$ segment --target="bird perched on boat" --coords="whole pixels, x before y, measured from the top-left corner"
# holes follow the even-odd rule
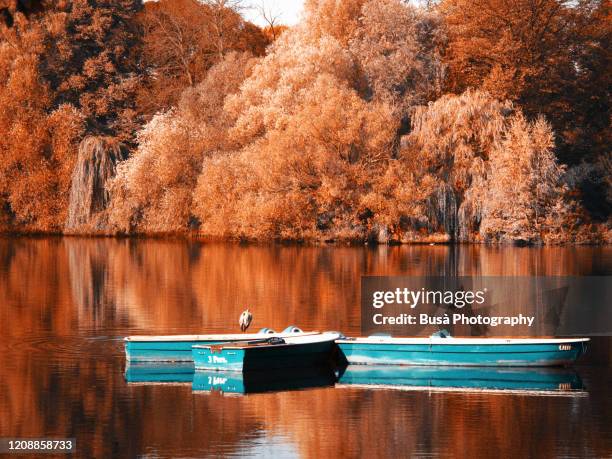
[[[245,332],[251,324],[253,317],[252,313],[250,312],[248,308],[246,310],[241,313],[239,321],[240,328],[242,332]]]

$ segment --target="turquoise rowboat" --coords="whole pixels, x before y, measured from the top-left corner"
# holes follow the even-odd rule
[[[283,338],[271,338],[239,343],[224,343],[217,345],[194,345],[192,349],[194,363],[196,369],[227,371],[245,371],[278,369],[313,366],[326,363],[331,360],[335,346],[334,341],[341,336],[338,332],[326,332],[320,334],[308,336],[294,336]]]
[[[337,387],[355,387],[371,389],[381,389],[441,391],[479,391],[541,395],[586,395],[583,384],[579,376],[574,370],[566,368],[522,368],[518,367],[508,368],[491,367],[413,366],[381,365],[348,365],[339,377]]]
[[[256,333],[248,334],[223,334],[201,335],[173,335],[151,336],[129,336],[124,339],[126,360],[130,362],[192,362],[192,346],[200,344],[217,344],[227,342],[243,342],[274,337],[284,338],[292,336],[309,336],[319,334],[319,332],[304,332],[297,327],[289,326],[282,333],[277,333],[272,330],[265,328]]]
[[[341,357],[350,364],[432,365],[441,366],[559,366],[571,364],[585,351],[588,338],[568,339],[516,338],[511,339],[499,338],[459,338],[436,336],[425,338],[396,338],[384,336],[372,336],[360,338],[343,338],[336,341],[340,350]]]
[[[333,370],[327,366],[318,366],[320,367],[293,368],[289,371],[284,369],[244,372],[229,371],[201,370],[196,371],[193,378],[192,389],[194,393],[218,393],[230,395],[242,395],[260,393],[301,390],[333,386],[336,380]]]

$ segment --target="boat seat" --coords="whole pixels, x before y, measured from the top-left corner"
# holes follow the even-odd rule
[[[270,328],[263,328],[258,331],[259,334],[275,334],[276,332],[276,331]]]
[[[436,332],[431,335],[432,339],[433,337],[442,338],[449,338],[453,337],[451,336],[449,331],[445,329],[444,329]]]

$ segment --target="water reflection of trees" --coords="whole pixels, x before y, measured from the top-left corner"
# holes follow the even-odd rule
[[[0,298],[4,320],[0,326],[5,336],[18,335],[35,330],[45,330],[58,334],[70,334],[75,330],[112,329],[118,334],[130,331],[225,331],[234,327],[240,312],[248,305],[255,314],[254,327],[283,328],[291,323],[307,328],[339,329],[347,333],[357,333],[359,328],[359,283],[361,274],[395,275],[548,275],[603,273],[610,257],[610,250],[605,248],[519,248],[475,246],[315,247],[208,244],[175,240],[83,239],[0,240]]]

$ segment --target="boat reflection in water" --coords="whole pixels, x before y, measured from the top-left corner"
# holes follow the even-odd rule
[[[178,383],[187,384],[191,384],[193,380],[194,370],[193,362],[182,362],[178,363],[140,363],[127,365],[124,374],[126,382],[133,384],[174,384]]]
[[[353,387],[410,390],[449,391],[459,391],[464,392],[479,391],[509,393],[520,393],[534,395],[588,395],[577,372],[570,368],[498,368],[492,367],[408,366],[378,365],[350,365],[341,371],[337,387]]]
[[[333,370],[325,366],[320,367],[294,368],[287,370],[250,371],[244,372],[195,370],[193,363],[184,362],[180,363],[127,364],[124,375],[126,382],[132,385],[153,385],[157,384],[176,385],[189,384],[194,392],[218,392],[226,394],[247,394],[254,393],[275,392],[333,386],[337,379]]]
[[[332,369],[325,366],[312,367],[259,371],[236,372],[232,371],[198,370],[194,373],[192,388],[194,392],[201,392],[206,393],[217,392],[230,395],[241,395],[258,393],[300,390],[333,386],[336,381],[336,375]]]
[[[195,393],[218,393],[236,395],[297,390],[334,386],[379,389],[476,392],[492,392],[534,395],[559,395],[586,396],[587,392],[578,373],[571,368],[519,368],[424,366],[365,365],[349,365],[335,372],[329,367],[296,368],[288,370],[248,371],[247,372],[194,370],[193,363],[128,364],[125,371],[125,380],[131,385],[173,384],[190,385]]]

